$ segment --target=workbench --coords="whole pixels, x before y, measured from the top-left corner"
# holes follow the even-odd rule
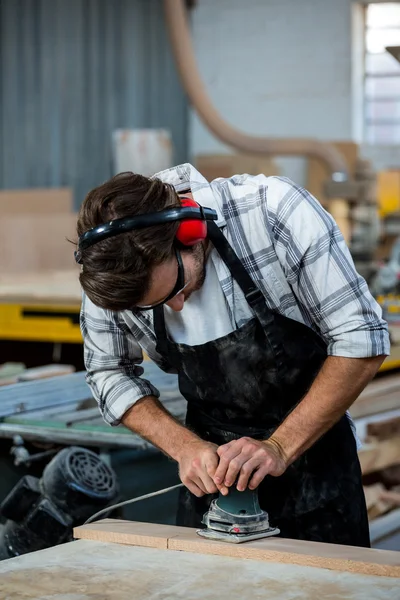
[[[124,600],[144,599],[225,600],[244,599],[293,600],[330,600],[394,600],[399,598],[400,579],[395,576],[370,575],[297,564],[284,563],[280,561],[245,558],[247,544],[251,544],[253,548],[287,546],[291,541],[269,539],[239,545],[242,556],[228,556],[218,555],[218,542],[205,542],[204,547],[216,544],[212,549],[212,553],[198,553],[192,549],[188,551],[175,550],[162,545],[162,532],[159,542],[155,542],[157,547],[144,547],[140,545],[131,545],[83,539],[0,562],[0,597],[4,600]],[[224,543],[224,547],[233,552],[237,551],[238,545]],[[333,553],[343,548],[345,553],[354,551],[346,547],[335,547]],[[181,537],[189,539],[193,536],[190,529]],[[371,558],[379,551],[370,550]],[[173,533],[180,528],[169,528]],[[313,543],[315,547],[326,546]],[[359,550],[354,549],[355,556]],[[310,542],[299,542],[306,545]]]

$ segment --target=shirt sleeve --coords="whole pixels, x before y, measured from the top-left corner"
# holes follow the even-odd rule
[[[287,178],[268,178],[268,188],[266,192],[269,216],[277,255],[287,280],[293,291],[306,322],[311,322],[328,343],[328,354],[334,356],[360,358],[391,354],[387,323],[383,320],[381,307],[372,296],[364,279],[357,272],[349,250],[337,225],[332,217],[313,196],[304,189],[296,186]]]
[[[80,316],[80,323],[84,344],[84,359],[87,372],[86,380],[98,404],[105,421],[111,425],[119,425],[125,412],[136,403],[139,399],[149,395],[160,396],[159,391],[148,381],[139,377],[143,372],[143,368],[139,366],[143,359],[143,353],[132,332],[126,325],[118,313],[98,308],[84,294]]]

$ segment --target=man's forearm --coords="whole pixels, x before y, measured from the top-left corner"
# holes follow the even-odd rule
[[[325,362],[307,394],[274,433],[270,440],[278,445],[286,460],[291,463],[310,447],[337,422],[356,399],[367,384],[377,372],[385,357],[378,357],[358,359],[339,357],[328,357]]]
[[[126,412],[122,419],[122,423],[132,431],[149,441],[169,456],[178,461],[184,451],[184,447],[188,444],[195,441],[199,441],[198,436],[178,422],[163,406],[155,396],[148,396],[141,399]]]

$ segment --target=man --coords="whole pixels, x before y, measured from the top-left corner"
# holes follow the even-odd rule
[[[368,524],[355,437],[347,410],[376,372],[389,351],[387,326],[363,279],[357,274],[345,242],[332,218],[311,195],[285,178],[243,175],[208,183],[191,165],[185,164],[162,172],[150,179],[130,173],[119,175],[89,193],[79,213],[77,260],[83,265],[80,279],[84,292],[81,320],[88,380],[106,422],[115,425],[121,423],[150,441],[178,463],[183,487],[178,514],[178,524],[197,527],[215,492],[228,493],[230,487],[258,489],[260,506],[269,513],[271,525],[280,529],[283,537],[369,546]],[[142,349],[164,370],[178,373],[181,392],[188,401],[186,427],[175,421],[159,402],[155,386],[141,378]],[[183,208],[191,208],[206,229],[192,233],[193,220],[161,222]]]

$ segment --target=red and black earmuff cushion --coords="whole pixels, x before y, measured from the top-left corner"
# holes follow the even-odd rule
[[[176,237],[179,242],[185,246],[192,246],[204,240],[207,236],[207,225],[205,220],[193,219],[188,219],[181,222],[177,231]],[[189,198],[181,198],[181,207],[188,207],[199,208],[199,204]]]

